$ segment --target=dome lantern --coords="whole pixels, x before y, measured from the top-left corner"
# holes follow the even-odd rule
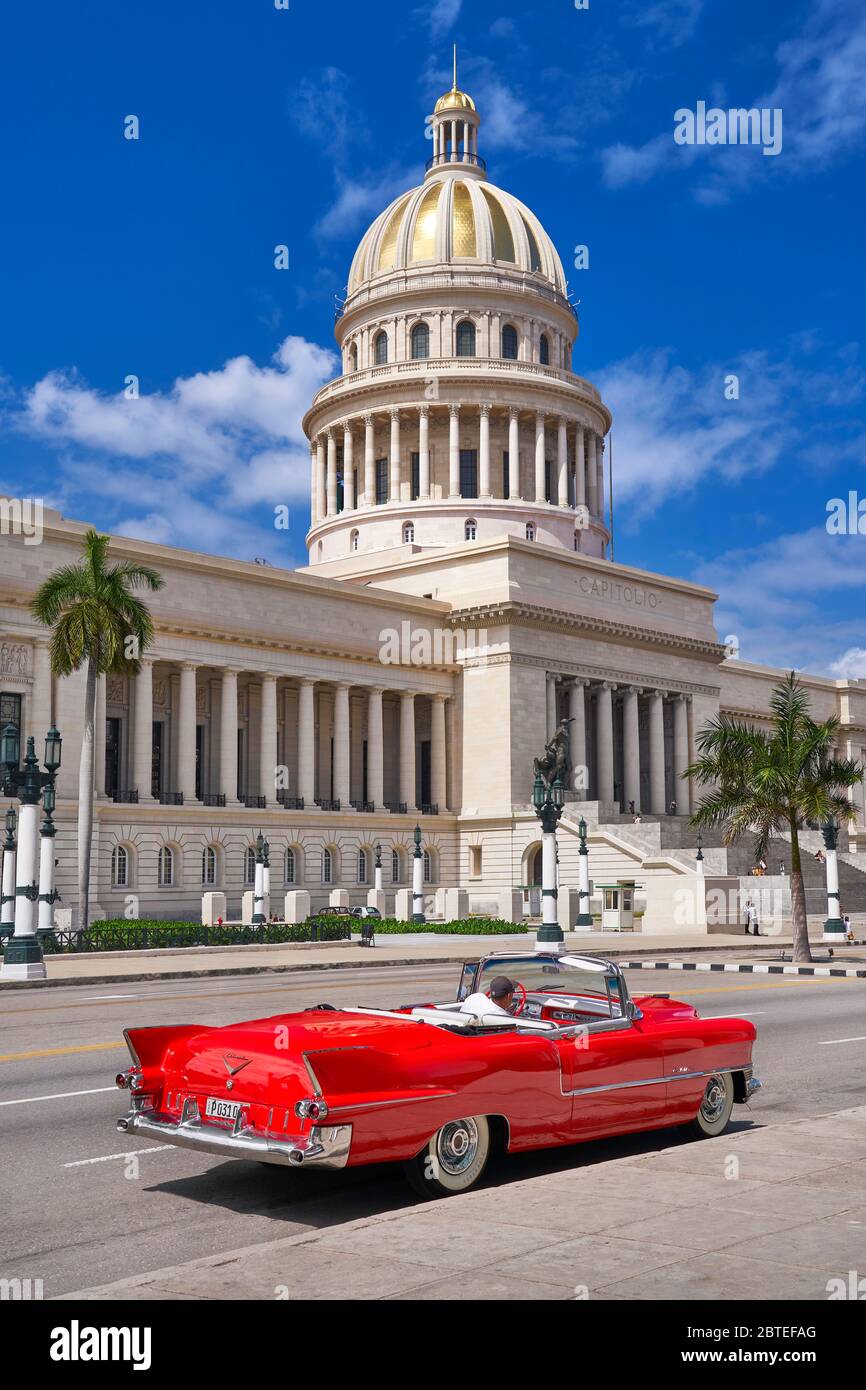
[[[457,86],[457,61],[455,44],[454,48],[452,88],[439,98],[428,120],[433,142],[433,156],[427,163],[426,178],[457,168],[462,173],[471,172],[480,178],[484,177],[485,164],[478,154],[478,130],[480,119],[472,97]]]

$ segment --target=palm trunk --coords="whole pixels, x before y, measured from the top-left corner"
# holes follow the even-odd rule
[[[92,839],[94,783],[94,744],[97,677],[96,662],[92,657],[88,662],[85,695],[84,728],[79,773],[78,818],[78,883],[79,929],[86,929],[89,923],[89,893]]]
[[[792,820],[790,824],[791,834],[791,890],[792,912],[792,961],[797,962],[811,962],[813,958],[811,952],[808,935],[806,903],[797,826],[796,821]]]

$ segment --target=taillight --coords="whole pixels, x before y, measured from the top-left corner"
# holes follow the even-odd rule
[[[327,1105],[323,1099],[317,1097],[303,1099],[296,1102],[294,1108],[294,1112],[297,1117],[303,1119],[310,1119],[316,1122],[323,1120],[327,1117],[328,1111]]]

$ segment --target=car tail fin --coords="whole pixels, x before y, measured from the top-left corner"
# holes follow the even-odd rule
[[[174,1025],[168,1026],[147,1027],[124,1030],[124,1037],[134,1065],[143,1068],[160,1066],[169,1044],[181,1041],[188,1036],[210,1030],[208,1025]]]

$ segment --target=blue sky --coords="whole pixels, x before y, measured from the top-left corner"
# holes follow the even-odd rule
[[[423,119],[450,80],[450,43],[459,43],[461,84],[476,98],[490,177],[534,208],[570,267],[575,244],[590,246],[590,269],[568,271],[582,319],[574,369],[598,383],[615,416],[617,560],[715,586],[720,637],[737,633],[743,658],[866,678],[866,535],[828,535],[825,524],[828,499],[866,494],[866,370],[862,348],[866,19],[862,1],[664,0],[552,0],[530,7],[506,0],[362,5],[263,0],[73,6],[49,0],[7,14],[0,63],[3,213],[0,230],[0,492],[43,496],[67,515],[150,539],[289,566],[304,562],[309,464],[299,420],[317,386],[334,372],[333,309],[360,234],[395,193],[418,182],[429,151]],[[783,146],[775,158],[754,147],[676,145],[674,111],[708,105],[783,109]],[[290,504],[292,530],[273,530],[273,507]],[[290,270],[274,269],[274,245],[290,247]],[[123,139],[125,116],[139,116],[140,139]],[[141,399],[124,399],[127,376],[140,378]],[[728,375],[739,377],[739,400],[724,399]]]

